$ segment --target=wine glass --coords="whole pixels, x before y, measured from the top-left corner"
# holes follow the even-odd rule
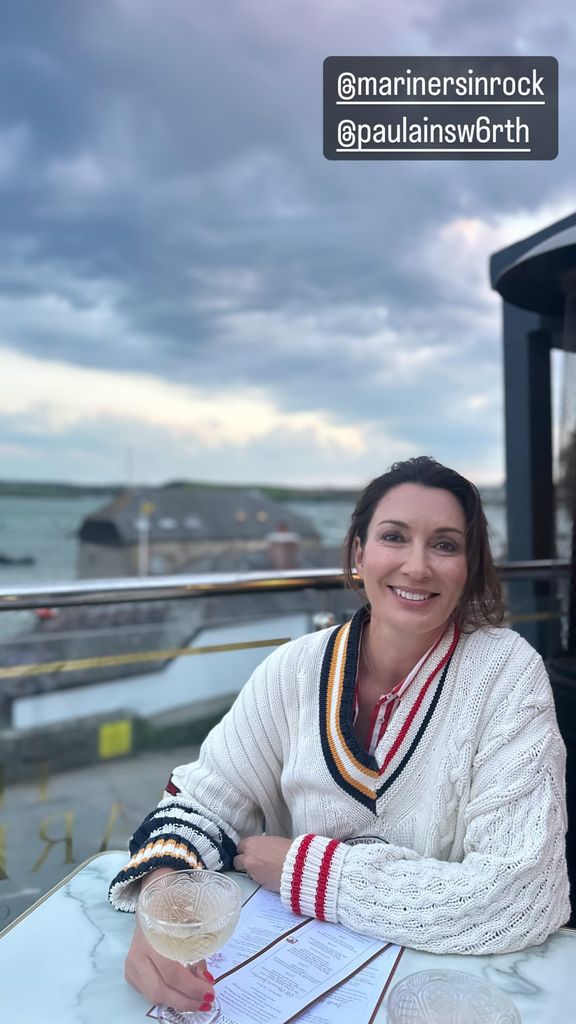
[[[214,871],[196,869],[175,871],[163,875],[143,887],[137,904],[137,916],[142,930],[149,944],[163,956],[178,961],[193,972],[200,960],[220,949],[228,940],[237,925],[242,903],[240,887],[229,878]],[[219,1006],[216,998],[213,1007],[207,1011],[181,1011],[165,1006],[158,1007],[159,1019],[177,1024],[211,1024],[219,1015]]]

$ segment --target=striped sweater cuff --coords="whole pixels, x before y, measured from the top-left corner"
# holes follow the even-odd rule
[[[346,844],[339,841],[309,834],[297,837],[292,844],[286,857],[282,873],[280,894],[283,904],[289,907],[296,913],[332,922],[337,922],[337,901],[340,878],[345,857],[349,849]]]
[[[161,867],[166,867],[174,870],[193,869],[201,869],[206,866],[201,858],[185,844],[171,839],[156,839],[133,855],[128,863],[114,878],[109,889],[109,899],[114,909],[129,912],[135,911],[140,889],[140,883],[143,876]]]

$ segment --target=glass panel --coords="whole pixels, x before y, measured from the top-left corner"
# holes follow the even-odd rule
[[[303,590],[252,593],[194,598],[0,613],[0,928],[23,911],[79,863],[106,848],[124,850],[135,827],[159,799],[174,765],[195,759],[200,741],[227,709],[253,669],[275,646],[305,633],[350,618],[360,601],[346,589],[316,590],[312,586]],[[526,588],[526,608],[516,597],[512,627],[537,618],[557,637],[559,607],[566,630],[567,577],[551,582],[515,582],[506,588]],[[542,601],[535,603],[535,587],[542,588]]]
[[[185,600],[42,609],[37,612],[3,612],[0,617],[0,726],[3,738],[0,771],[0,929],[87,857],[104,849],[126,849],[131,833],[160,797],[174,765],[196,758],[199,742],[229,706],[255,666],[279,643],[351,616],[359,602],[346,590],[316,591],[311,588],[298,592],[248,594]]]

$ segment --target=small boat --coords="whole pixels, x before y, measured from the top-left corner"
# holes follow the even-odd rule
[[[36,560],[31,556],[28,555],[24,556],[11,556],[4,553],[0,553],[0,566],[21,566],[34,565]]]

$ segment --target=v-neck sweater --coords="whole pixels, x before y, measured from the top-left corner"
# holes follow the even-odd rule
[[[175,769],[159,807],[148,816],[131,839],[131,860],[112,882],[109,899],[117,909],[134,910],[141,875],[160,866],[230,869],[239,839],[263,832],[293,838],[282,872],[281,900],[294,910],[407,946],[442,953],[507,952],[541,942],[568,919],[570,913],[565,853],[564,747],[558,731],[549,681],[540,656],[521,636],[507,629],[480,630],[459,637],[451,626],[411,684],[372,756],[363,749],[353,733],[354,695],[360,638],[366,611],[362,608],[348,624],[301,637],[277,649],[256,669],[230,711],[206,738],[196,762]],[[347,845],[346,838],[376,835],[382,842]]]
[[[441,640],[442,636],[433,643],[407,674],[389,691],[381,694],[372,707],[368,729],[365,735],[364,745],[369,754],[373,754],[384,735],[398,702],[429,657]],[[372,682],[376,683],[364,649],[366,627],[365,623],[360,639],[358,665],[354,696],[354,714],[353,718],[355,733],[360,738],[358,727],[358,717],[360,710],[359,678],[360,672],[360,663],[363,659]]]

